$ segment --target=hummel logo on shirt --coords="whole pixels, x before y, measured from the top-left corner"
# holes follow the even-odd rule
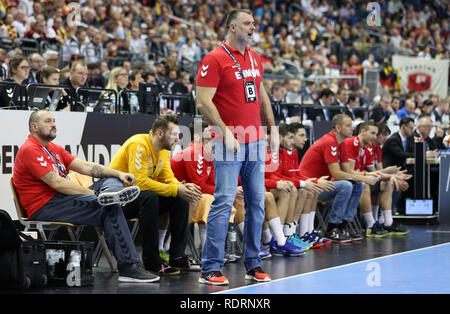
[[[202,65],[202,69],[200,73],[202,77],[205,77],[207,74],[207,70],[209,66],[210,65]]]

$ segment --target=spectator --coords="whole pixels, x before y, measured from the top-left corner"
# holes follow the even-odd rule
[[[4,81],[6,82],[18,84],[10,87],[0,89],[0,107],[12,107],[15,109],[23,109],[27,108],[26,95],[26,87],[28,84],[28,80],[30,68],[28,60],[26,57],[19,55],[12,57],[9,63],[9,78]]]
[[[51,50],[47,50],[43,55],[44,61],[44,65],[46,66],[50,66],[55,68],[59,68],[59,54],[57,51]]]
[[[334,99],[334,93],[330,89],[326,88],[320,92],[318,101],[315,104],[317,108],[315,109],[310,108],[307,110],[308,114],[308,119],[312,120],[321,121],[331,121],[333,116],[339,113],[339,109],[330,109],[326,107],[332,106]]]
[[[50,104],[54,105],[55,110],[58,111],[62,110],[66,111],[70,111],[70,107],[65,101],[61,101],[63,97],[67,97],[67,94],[65,90],[61,88],[59,93],[55,93],[55,89],[54,87],[49,90],[49,92],[45,98],[45,107],[48,108],[50,107]],[[52,85],[59,85],[60,74],[60,70],[56,68],[48,66],[37,72],[37,83],[41,84]]]
[[[64,45],[63,48],[63,60],[64,62],[68,62],[71,58],[73,55],[84,56],[86,52],[86,31],[85,29],[81,27],[77,27],[77,28],[73,36],[70,37]]]
[[[29,58],[29,62],[31,67],[30,71],[30,75],[28,79],[29,84],[37,83],[36,74],[39,71],[43,69],[45,65],[44,58],[38,53],[32,53]]]
[[[85,63],[81,61],[75,61],[70,68],[70,72],[68,77],[61,80],[60,84],[68,87],[66,91],[68,95],[67,98],[67,105],[70,105],[71,111],[84,111],[85,109],[84,105],[78,102],[78,99],[76,93],[76,89],[80,87],[88,87],[87,82],[88,75],[88,71],[87,67]]]
[[[7,79],[8,77],[8,73],[7,64],[5,63],[7,56],[7,49],[4,47],[0,46],[0,82]]]
[[[391,105],[391,97],[388,95],[383,95],[378,105],[377,105],[373,108],[372,113],[370,118],[374,121],[378,123],[386,123],[389,118],[394,111]]]
[[[87,44],[85,51],[86,60],[89,64],[90,63],[98,62],[104,59],[105,55],[105,50],[102,43],[102,36],[100,32],[96,32],[93,37],[91,41]]]

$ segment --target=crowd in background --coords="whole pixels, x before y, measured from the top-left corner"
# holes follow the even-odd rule
[[[36,73],[49,65],[60,70],[59,80],[63,81],[74,72],[71,66],[74,61],[84,61],[87,67],[87,78],[82,85],[93,87],[114,87],[136,89],[140,81],[153,82],[161,85],[162,91],[170,93],[188,93],[192,91],[198,63],[205,54],[216,47],[225,38],[224,22],[227,12],[234,7],[253,10],[257,29],[253,36],[253,48],[261,54],[265,73],[265,83],[270,92],[274,82],[285,82],[292,78],[294,84],[284,84],[287,92],[309,94],[312,102],[317,101],[320,90],[328,87],[336,94],[339,88],[346,88],[351,94],[359,95],[359,106],[371,109],[384,96],[399,97],[401,109],[407,98],[414,98],[415,110],[423,110],[424,97],[416,92],[400,96],[398,76],[390,64],[394,53],[430,59],[449,59],[449,25],[450,4],[445,1],[392,0],[379,2],[381,26],[367,27],[368,1],[284,0],[262,1],[199,0],[169,1],[98,0],[74,1],[51,0],[43,1],[21,0],[1,0],[0,5],[0,79],[11,79],[10,59],[21,54],[28,57],[29,77],[16,83],[45,83],[37,80]],[[382,88],[372,92],[361,84],[364,69],[374,69],[379,72]],[[127,84],[112,82],[111,71],[119,66],[129,75]],[[321,75],[347,75],[353,78],[323,81],[313,79]],[[441,98],[429,97],[436,107]]]

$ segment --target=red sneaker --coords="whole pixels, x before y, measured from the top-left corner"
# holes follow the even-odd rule
[[[218,285],[228,285],[229,283],[228,279],[219,271],[213,271],[209,272],[203,272],[200,274],[199,283],[203,283],[204,284],[217,286]]]
[[[258,282],[266,282],[271,281],[271,277],[263,271],[261,267],[258,266],[250,270],[246,273],[245,278],[247,280],[254,280]]]

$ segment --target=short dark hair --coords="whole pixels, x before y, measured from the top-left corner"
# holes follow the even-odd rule
[[[378,122],[377,124],[378,128],[378,132],[377,136],[378,135],[382,134],[387,136],[387,135],[391,134],[391,130],[390,129],[387,125],[386,123],[382,123]]]
[[[298,122],[293,122],[295,123],[291,123],[290,125],[293,130],[295,130],[294,134],[295,133],[300,129],[305,129],[305,126],[302,124]]]
[[[405,117],[401,119],[399,127],[401,128],[404,125],[406,125],[410,123],[411,122],[415,123],[414,122],[414,118],[413,120],[411,117]]]
[[[357,101],[355,100],[359,99],[359,96],[353,93],[349,95],[348,102],[353,101]]]
[[[253,14],[251,11],[244,9],[235,9],[231,11],[230,12],[227,17],[226,22],[226,30],[228,30],[230,26],[230,25],[237,17],[239,13],[245,13],[250,15],[254,15]]]
[[[328,88],[324,88],[324,89],[320,91],[319,98],[333,96],[335,95],[333,91],[332,90]]]
[[[200,134],[200,136],[202,136],[203,130],[208,127],[208,124],[203,120],[193,120],[189,126],[189,130],[191,135],[191,141],[193,141],[195,132],[199,130],[198,126],[201,125]]]
[[[179,125],[179,120],[177,116],[173,115],[164,114],[157,117],[154,121],[152,127],[152,133],[156,133],[157,130],[160,129],[165,133],[168,129],[169,123],[171,122],[177,125]]]
[[[292,126],[284,123],[280,123],[282,124],[279,124],[279,134],[284,137],[285,136],[289,133],[291,133],[295,134],[295,131]]]

